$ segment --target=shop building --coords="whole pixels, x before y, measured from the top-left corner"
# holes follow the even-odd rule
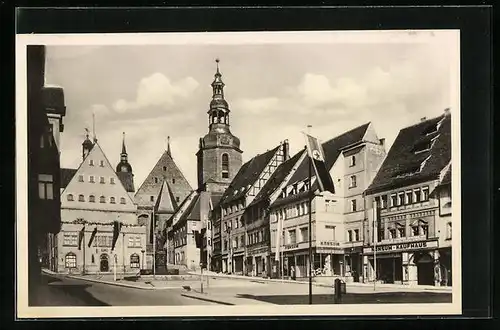
[[[291,275],[292,268],[295,277],[307,277],[311,268],[317,275],[349,277],[357,281],[361,272],[361,259],[360,254],[363,243],[363,230],[364,214],[363,191],[374,176],[385,155],[384,141],[378,138],[371,123],[367,123],[351,130],[324,143],[325,161],[335,186],[335,194],[328,193],[318,194],[314,174],[312,178],[312,188],[314,192],[311,203],[312,237],[313,260],[309,261],[309,201],[310,197],[308,173],[309,159],[305,157],[271,206],[271,249],[276,268],[285,276]],[[281,232],[281,236],[277,236],[277,232]]]
[[[401,130],[376,176],[365,192],[365,202],[368,207],[365,228],[366,237],[363,255],[365,281],[377,281],[385,283],[401,283],[411,285],[442,285],[442,265],[449,263],[445,252],[442,256],[440,252],[450,246],[442,235],[447,235],[446,228],[449,218],[448,209],[445,205],[451,200],[443,179],[451,161],[451,116],[448,109],[443,115],[429,120],[423,118],[419,123]]]

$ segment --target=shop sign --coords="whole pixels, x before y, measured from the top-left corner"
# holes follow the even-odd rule
[[[405,251],[410,250],[432,248],[437,247],[437,241],[421,241],[419,242],[415,242],[401,243],[389,245],[384,245],[376,246],[376,252],[384,252]],[[365,249],[365,253],[373,252],[373,247]]]
[[[298,249],[299,245],[300,244],[288,244],[290,245],[285,245],[285,250]]]
[[[320,242],[319,246],[324,247],[335,246],[339,246],[340,244],[339,242],[335,241],[320,241]]]

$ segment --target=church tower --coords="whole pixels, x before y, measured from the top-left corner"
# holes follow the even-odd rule
[[[209,133],[199,140],[199,150],[196,155],[197,156],[198,178],[198,189],[214,192],[224,192],[238,172],[242,164],[242,152],[239,138],[233,135],[230,130],[230,111],[228,103],[224,98],[224,84],[222,80],[222,76],[219,70],[219,59],[216,58],[217,68],[212,85],[213,95],[208,112],[209,126]]]
[[[123,132],[122,146],[122,150],[120,156],[120,161],[117,165],[116,168],[116,172],[119,173],[132,173],[132,168],[128,161],[128,155],[126,150],[125,141],[125,132]]]

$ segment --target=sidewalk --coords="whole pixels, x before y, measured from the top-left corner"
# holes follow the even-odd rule
[[[371,283],[350,282],[345,284],[347,288],[375,288],[377,291],[386,289],[391,290],[398,290],[404,292],[416,292],[428,291],[448,293],[452,293],[452,287],[442,287],[418,285],[413,286],[398,284],[386,284],[378,283],[375,285]],[[212,272],[210,271],[203,271],[203,275],[212,278],[229,278],[237,280],[241,280],[271,283],[307,284],[308,284],[308,278],[301,278],[297,280],[279,279],[273,279],[240,275],[232,275]],[[313,286],[320,287],[325,287],[332,288],[335,277],[313,277]],[[189,274],[200,275],[199,271],[194,272],[189,272]]]

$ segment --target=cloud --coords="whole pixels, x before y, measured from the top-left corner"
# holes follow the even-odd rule
[[[141,79],[138,85],[136,98],[135,101],[127,101],[123,99],[117,100],[113,105],[113,109],[119,113],[124,113],[132,110],[136,110],[151,106],[166,106],[166,107],[174,105],[176,100],[181,99],[186,99],[198,88],[199,84],[193,77],[187,77],[175,82],[171,82],[169,78],[162,74],[157,72],[147,77]]]

